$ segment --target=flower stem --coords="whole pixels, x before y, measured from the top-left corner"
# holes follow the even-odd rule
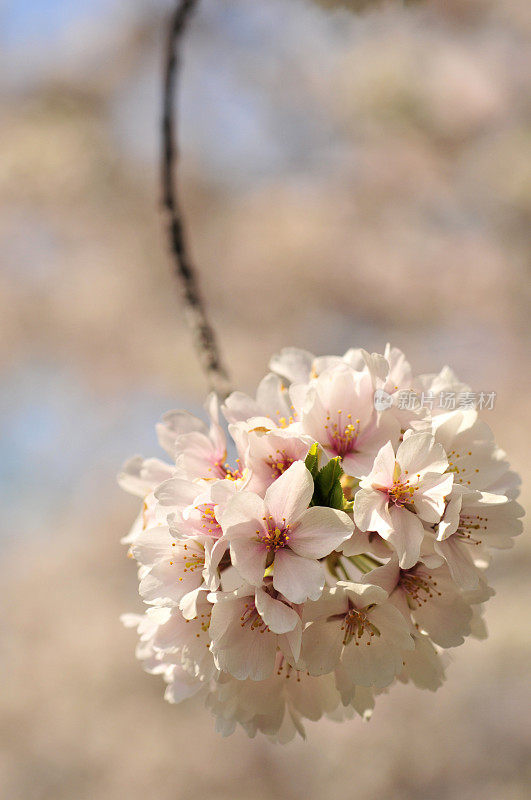
[[[177,194],[177,173],[178,149],[176,141],[176,100],[177,79],[181,61],[179,48],[190,17],[198,5],[199,0],[179,0],[170,18],[164,69],[163,113],[161,135],[162,202],[167,214],[167,226],[176,277],[182,286],[187,320],[195,341],[195,345],[201,365],[206,375],[210,389],[225,397],[229,390],[228,374],[223,365],[215,334],[207,315],[206,309],[199,289],[197,274],[186,241],[183,217]]]

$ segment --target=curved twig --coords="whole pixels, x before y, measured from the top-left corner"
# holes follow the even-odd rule
[[[200,0],[179,0],[170,18],[164,70],[164,82],[161,154],[163,205],[167,213],[167,222],[171,253],[173,258],[176,277],[182,285],[187,319],[193,335],[201,365],[206,374],[210,388],[222,396],[228,394],[228,375],[222,363],[214,331],[209,321],[199,289],[197,276],[186,241],[183,218],[177,192],[177,174],[178,148],[176,142],[176,100],[177,80],[181,62],[179,48],[189,20]]]

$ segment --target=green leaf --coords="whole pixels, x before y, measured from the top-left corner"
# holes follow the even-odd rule
[[[329,503],[330,507],[341,510],[343,510],[344,504],[344,496],[342,488],[339,480],[334,486],[331,491],[329,497]]]
[[[332,491],[335,485],[339,482],[343,472],[339,457],[330,460],[318,473],[316,481],[320,491],[323,495],[328,496]]]
[[[311,447],[307,455],[305,460],[305,464],[307,468],[311,473],[314,480],[319,470],[318,461],[318,450],[319,446],[318,443],[314,443]]]
[[[340,509],[343,509],[344,501],[344,495],[340,480],[343,473],[339,458],[335,458],[322,468],[314,478],[314,494],[312,500],[312,504]]]

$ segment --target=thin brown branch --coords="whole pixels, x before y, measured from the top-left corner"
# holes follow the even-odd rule
[[[199,290],[197,275],[186,240],[182,211],[179,203],[177,187],[177,166],[179,155],[176,132],[176,113],[178,80],[181,63],[180,47],[191,16],[198,5],[199,0],[179,0],[170,19],[164,69],[164,81],[162,135],[162,172],[163,206],[167,213],[167,222],[170,247],[176,276],[182,286],[187,319],[192,332],[201,365],[206,374],[210,389],[225,397],[228,392],[228,375],[222,363],[214,331],[208,319],[204,303]]]

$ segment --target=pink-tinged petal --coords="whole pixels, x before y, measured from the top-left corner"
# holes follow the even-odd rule
[[[242,578],[255,586],[261,585],[264,576],[267,554],[267,549],[263,543],[255,539],[239,537],[230,541],[230,551],[232,563]]]
[[[230,394],[221,408],[223,414],[228,423],[233,423],[242,422],[254,417],[260,416],[262,411],[258,403],[247,395],[239,391],[235,391]]]
[[[262,410],[261,413],[266,415],[271,419],[280,422],[280,418],[284,418],[287,423],[291,415],[290,400],[288,392],[286,388],[278,376],[272,373],[268,373],[261,381],[257,389],[257,401]]]
[[[192,697],[205,688],[205,683],[192,676],[176,664],[172,672],[172,678],[164,693],[164,699],[171,704],[177,704]]]
[[[145,497],[159,484],[171,477],[173,468],[156,458],[144,460],[142,456],[135,456],[126,462],[118,476],[118,483],[124,490],[134,495],[141,497]]]
[[[172,611],[171,615],[167,621],[159,626],[153,640],[153,644],[156,649],[168,651],[174,651],[183,647],[183,640],[187,636],[186,625],[186,621],[179,610]]]
[[[415,510],[420,518],[431,524],[438,523],[445,509],[446,499],[450,494],[452,490],[453,480],[453,475],[449,474],[440,475],[431,473],[426,473],[421,480],[420,491],[416,491],[414,495]]]
[[[392,486],[395,466],[395,455],[392,443],[389,441],[377,452],[372,469],[368,475],[359,482],[362,489],[370,489],[375,485],[383,488]]]
[[[376,568],[369,573],[362,576],[361,581],[364,583],[368,583],[382,587],[386,591],[389,596],[396,587],[400,576],[400,571],[396,555],[386,564],[381,567]]]
[[[346,475],[352,477],[361,478],[363,479],[371,473],[374,462],[375,451],[369,450],[361,450],[346,454],[342,459],[341,465]]]
[[[272,371],[291,383],[304,383],[309,380],[314,358],[313,354],[305,350],[291,347],[287,347],[282,349],[280,353],[273,356],[269,362],[269,366]]]
[[[245,599],[236,597],[233,593],[225,595],[221,593],[208,595],[208,599],[213,602],[213,606],[209,630],[212,641],[215,642],[221,641],[231,630],[234,621],[240,616],[245,607]]]
[[[440,598],[431,599],[414,610],[413,615],[421,630],[426,632],[434,642],[444,648],[449,648],[461,645],[466,637],[470,634],[472,617],[473,617],[472,609],[456,592],[443,603]],[[438,587],[440,590],[440,580],[438,579]]]
[[[295,627],[290,631],[284,634],[279,635],[277,641],[282,652],[290,664],[295,668],[300,656],[302,637],[302,626],[299,620]]]
[[[212,651],[216,665],[220,669],[230,674],[238,680],[244,680],[248,678],[254,681],[264,680],[272,674],[274,667],[277,646],[276,635],[267,632],[263,634],[258,630],[252,630],[249,626],[241,627],[237,637],[230,646],[222,650],[213,645]]]
[[[374,603],[384,603],[388,598],[388,593],[379,585],[374,584],[368,580],[362,583],[357,583],[350,581],[339,581],[337,585],[346,592],[349,599],[355,608],[362,609]],[[372,571],[367,577],[372,576]]]
[[[347,596],[343,589],[335,587],[331,589],[326,588],[319,599],[314,602],[308,602],[304,604],[302,619],[304,623],[322,620],[338,614],[345,614],[348,610],[348,601]]]
[[[362,554],[372,550],[372,545],[368,532],[362,532],[355,527],[354,533],[337,548],[339,550],[347,557]]]
[[[294,524],[307,509],[311,500],[314,489],[313,478],[302,460],[292,464],[267,490],[265,496],[265,504],[269,513],[273,516],[275,522],[280,523],[284,520],[288,523]]]
[[[175,477],[165,481],[155,490],[155,497],[161,506],[168,507],[174,507],[181,508],[192,504],[202,489],[198,485],[184,479]]]
[[[460,518],[460,514],[462,503],[462,496],[460,493],[452,496],[446,508],[444,515],[436,529],[437,533],[437,540],[442,541],[454,534],[459,526]]]
[[[223,537],[213,542],[209,541],[205,542],[205,568],[203,572],[203,578],[210,591],[214,591],[219,587],[220,577],[218,571],[219,564],[229,545],[228,540]]]
[[[156,429],[158,440],[162,448],[171,456],[175,458],[177,454],[175,443],[178,436],[194,431],[206,433],[208,429],[205,423],[200,419],[186,411],[178,410],[166,412],[162,418],[161,422],[156,425]]]
[[[202,578],[200,571],[193,572],[188,570],[184,576],[176,564],[172,564],[168,561],[159,561],[141,580],[139,586],[139,593],[146,602],[169,600],[178,603],[187,592],[191,591],[201,584]]]
[[[361,489],[356,492],[354,503],[354,521],[361,531],[375,531],[385,538],[392,527],[391,519],[388,504],[388,496],[383,492],[371,489]]]
[[[282,594],[291,602],[301,605],[306,599],[316,600],[320,597],[325,583],[325,575],[323,566],[320,562],[300,557],[288,549],[282,549],[275,554],[273,580],[274,588]]]
[[[410,476],[418,475],[422,475],[427,472],[443,473],[448,468],[448,461],[442,445],[435,443],[433,436],[429,433],[416,433],[405,438],[398,448],[396,458],[401,468],[403,473],[407,470]]]
[[[208,588],[204,586],[200,586],[183,596],[179,603],[179,608],[185,620],[192,620],[198,616],[198,604],[204,603],[208,592]]]
[[[370,638],[370,646],[365,646],[367,641],[361,640],[360,646],[356,647],[354,639],[350,641],[344,649],[341,667],[348,672],[348,678],[353,684],[368,687],[373,686],[378,689],[388,686],[401,671],[403,667],[402,649],[392,642],[388,636],[389,628],[382,629],[375,623],[382,635]],[[413,642],[410,638],[403,619],[397,611],[395,616],[400,619],[403,628],[411,643],[409,649],[413,648]],[[389,610],[396,611],[390,605]],[[372,612],[368,618],[372,620]],[[377,619],[381,626],[382,621]],[[347,674],[342,677],[347,678]]]
[[[386,644],[398,648],[401,652],[414,650],[415,645],[408,626],[399,610],[390,603],[384,603],[378,605],[370,611],[370,619],[380,631],[382,639],[385,639]]]
[[[343,511],[315,506],[305,511],[298,523],[291,531],[289,541],[289,547],[297,554],[307,558],[318,559],[323,558],[329,554],[352,535],[354,527],[352,520]]]
[[[403,657],[404,663],[404,669],[398,678],[406,683],[410,680],[419,688],[434,691],[442,686],[444,679],[444,667],[440,657],[428,637],[420,634],[414,634],[415,650],[405,653]]]
[[[263,530],[266,510],[263,500],[256,493],[244,491],[236,494],[228,500],[224,508],[220,510],[216,509],[216,515],[225,536],[229,539],[255,537],[257,529]]]
[[[299,616],[295,610],[281,601],[273,598],[261,588],[257,588],[255,595],[255,602],[256,608],[262,619],[272,632],[280,634],[293,630],[300,621]]]
[[[326,674],[334,670],[339,662],[343,645],[343,634],[340,621],[328,622],[324,620],[311,623],[303,632],[302,658],[307,670],[314,676]]]
[[[141,532],[132,545],[131,550],[132,555],[139,563],[150,566],[161,559],[170,557],[173,543],[175,540],[171,534],[169,528],[164,526],[157,526]]]
[[[212,639],[211,650],[217,667],[229,673],[239,680],[263,680],[272,674],[277,646],[277,635],[266,630],[260,625],[253,627],[250,621],[242,626],[240,620],[246,609],[246,598],[236,598],[232,596],[215,603],[212,609],[210,625],[210,635]]]
[[[403,508],[391,507],[390,512],[392,525],[392,529],[382,536],[390,543],[398,555],[400,567],[406,569],[414,566],[419,559],[421,546],[424,536],[424,529],[422,523],[418,517],[407,509]]]
[[[465,542],[460,541],[458,537],[452,536],[442,541],[435,542],[435,549],[445,560],[455,583],[464,590],[472,590],[476,589],[479,583],[479,573],[472,558],[471,550],[471,546]]]

